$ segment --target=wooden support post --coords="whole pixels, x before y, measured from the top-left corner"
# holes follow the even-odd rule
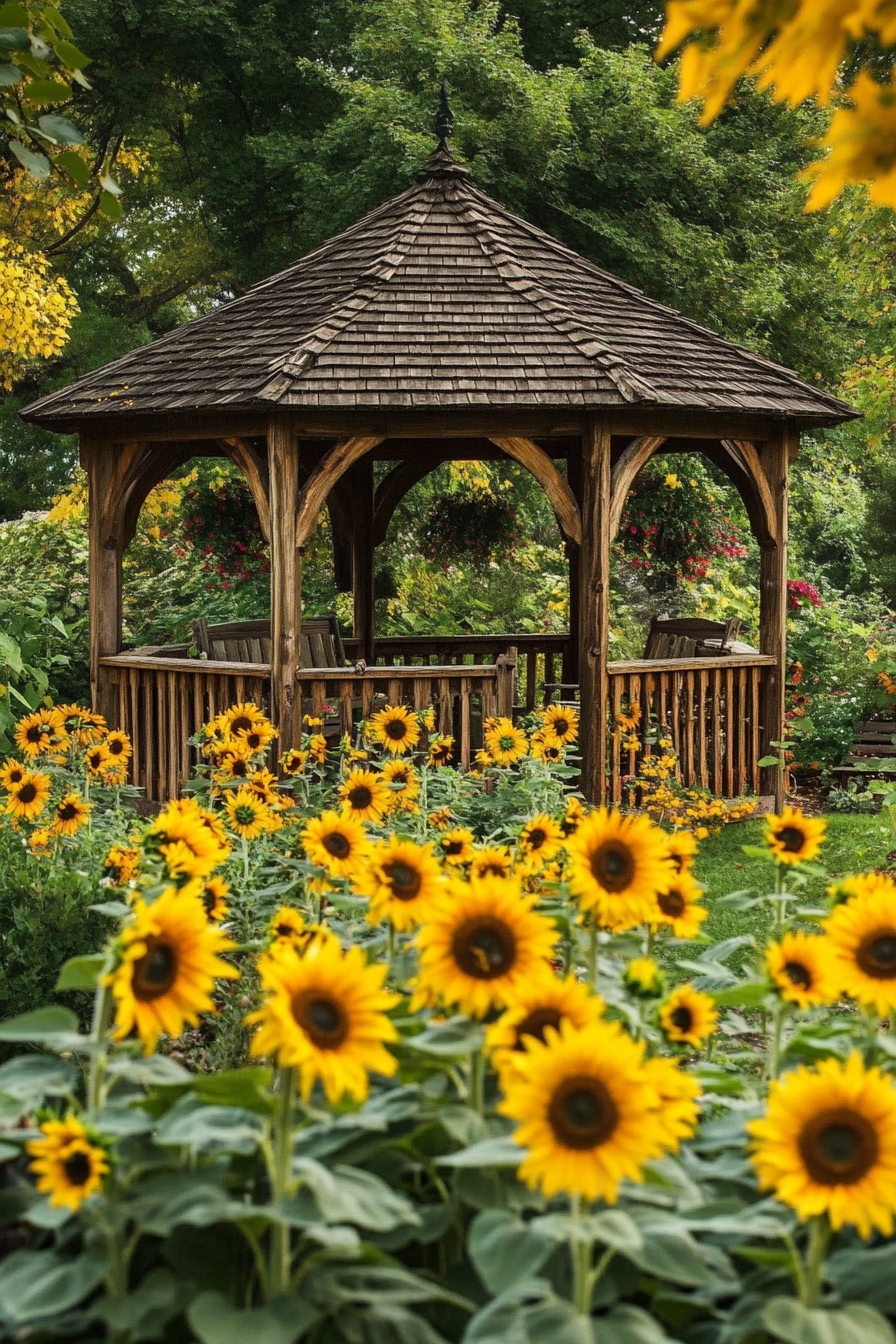
[[[110,526],[118,500],[111,497],[110,486],[114,480],[116,461],[122,446],[81,436],[79,457],[88,477],[89,523],[89,621],[91,698],[94,710],[103,715],[113,728],[116,709],[115,691],[99,659],[120,653],[122,630],[122,537]]]
[[[270,416],[267,434],[271,529],[271,709],[273,720],[280,732],[279,749],[285,751],[298,744],[302,726],[294,714],[296,675],[300,660],[301,637],[301,557],[297,547],[296,528],[299,499],[299,449],[288,412],[278,411]]]
[[[579,638],[581,601],[580,596],[580,546],[567,538],[564,544],[568,568],[568,598],[569,614],[568,621],[569,635],[562,663],[561,680],[571,686],[579,682]],[[572,452],[567,463],[567,480],[578,504],[581,516],[582,502],[581,481],[582,455]]]
[[[581,714],[582,791],[589,802],[604,803],[607,797],[607,708],[609,696],[608,655],[609,633],[610,540],[610,435],[606,420],[594,416],[587,427],[581,444],[581,500],[582,540],[579,549],[579,626],[578,631]]]
[[[368,456],[359,461],[351,470],[351,488],[353,506],[352,549],[353,596],[353,636],[361,641],[359,656],[371,666],[374,661],[375,620],[374,595],[374,543],[373,539],[374,499],[373,460]]]
[[[770,745],[784,739],[784,703],[786,672],[786,644],[788,509],[788,470],[791,451],[799,447],[798,430],[783,428],[765,443],[760,461],[770,488],[776,516],[777,543],[763,543],[760,554],[760,651],[776,658],[776,666],[764,668],[761,702],[761,755],[780,755],[780,749]],[[761,779],[761,792],[774,794],[776,808],[780,813],[785,801],[787,771],[778,767],[763,768]]]

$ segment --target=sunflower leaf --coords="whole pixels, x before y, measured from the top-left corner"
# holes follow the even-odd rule
[[[762,1310],[762,1322],[771,1333],[785,1344],[896,1344],[896,1335],[886,1318],[871,1306],[863,1303],[853,1303],[840,1310],[809,1309],[793,1298],[779,1296],[771,1299]]]
[[[65,962],[61,969],[55,988],[57,992],[67,990],[92,990],[96,988],[97,983],[106,961],[106,953],[96,953],[71,958]]]

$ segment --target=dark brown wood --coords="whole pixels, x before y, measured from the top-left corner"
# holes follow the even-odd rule
[[[351,470],[347,483],[351,491],[353,524],[351,537],[353,584],[353,638],[359,642],[360,657],[372,664],[375,632],[374,581],[374,498],[373,463],[369,455],[357,462]]]
[[[273,721],[278,729],[281,752],[298,744],[301,729],[301,715],[294,716],[295,675],[300,662],[301,610],[301,559],[298,547],[297,516],[299,501],[299,445],[288,413],[278,412],[271,415],[268,430],[268,465],[271,511],[271,674],[272,684],[271,705]]]
[[[91,437],[82,436],[80,444],[81,463],[88,476],[89,526],[89,559],[88,563],[89,603],[90,677],[92,706],[114,726],[118,706],[116,696],[102,670],[101,661],[104,657],[118,653],[121,646],[122,618],[122,538],[114,532],[110,533],[110,516],[115,504],[114,486],[118,455],[115,445],[102,443]]]
[[[768,541],[760,549],[760,621],[759,642],[762,653],[772,658],[774,663],[762,683],[761,713],[762,717],[761,756],[780,755],[780,750],[770,744],[784,740],[784,707],[786,672],[786,633],[789,452],[799,441],[798,431],[782,427],[764,444],[761,460],[776,512],[777,542]],[[786,788],[786,770],[776,766],[764,768],[761,779],[762,793],[774,793],[776,808],[780,811],[784,804]]]
[[[581,507],[582,539],[579,549],[580,623],[578,634],[581,713],[580,740],[582,759],[582,791],[589,802],[604,803],[607,792],[607,733],[610,554],[610,482],[611,448],[609,427],[604,417],[593,417],[582,439],[582,503]]]
[[[380,435],[351,436],[331,449],[312,471],[302,491],[295,528],[297,545],[303,546],[314,532],[320,514],[335,483],[356,463],[381,441]]]
[[[529,438],[509,435],[493,435],[492,440],[501,450],[525,467],[541,484],[555,512],[559,526],[565,537],[576,543],[581,543],[582,524],[577,501],[568,483],[560,474],[549,456]]]

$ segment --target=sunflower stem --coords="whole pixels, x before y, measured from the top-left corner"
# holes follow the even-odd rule
[[[249,853],[249,843],[244,835],[242,838],[242,846],[243,868],[244,882],[248,884],[250,872]]]
[[[295,1069],[281,1066],[277,1071],[277,1105],[273,1125],[273,1139],[270,1172],[273,1202],[277,1203],[285,1197],[290,1184],[292,1160],[292,1115],[295,1092]],[[271,1229],[270,1260],[268,1283],[270,1296],[287,1290],[290,1277],[290,1230],[284,1223],[275,1223]]]
[[[778,1002],[774,1010],[772,1019],[773,1025],[767,1060],[767,1073],[769,1078],[777,1078],[780,1070],[780,1060],[784,1022],[786,1009],[784,1002]]]
[[[570,1251],[573,1279],[573,1302],[576,1312],[586,1317],[590,1315],[593,1282],[591,1270],[592,1247],[580,1225],[582,1216],[581,1196],[575,1194],[571,1201],[571,1216],[574,1223],[570,1238]]]
[[[104,1045],[112,1014],[112,995],[109,986],[104,984],[102,975],[95,992],[91,1039],[98,1047],[91,1059],[88,1079],[87,1098],[87,1108],[90,1113],[95,1115],[101,1108],[103,1097],[103,1088],[108,1052]]]
[[[808,1246],[806,1256],[805,1281],[805,1294],[803,1305],[811,1309],[817,1307],[821,1291],[824,1260],[831,1233],[830,1226],[825,1216],[817,1216],[811,1219]]]
[[[485,1063],[482,1050],[475,1050],[470,1053],[469,1060],[469,1106],[481,1115],[484,1111],[484,1097]]]
[[[598,932],[596,924],[592,918],[589,928],[589,938],[587,960],[587,979],[594,991],[598,990]]]

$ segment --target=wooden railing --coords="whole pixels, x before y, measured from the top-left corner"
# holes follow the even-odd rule
[[[568,654],[569,636],[565,634],[510,634],[502,635],[438,636],[429,637],[405,636],[377,637],[374,642],[374,661],[377,666],[402,666],[429,665],[448,666],[493,664],[501,655],[510,656],[515,650],[517,661],[517,704],[528,713],[540,702],[542,685],[563,680],[563,666]],[[345,638],[343,642],[348,659],[357,660],[361,655],[361,642],[352,638]]]
[[[131,782],[145,790],[145,798],[151,802],[163,802],[178,795],[195,763],[195,751],[186,744],[202,725],[233,704],[252,700],[266,710],[270,700],[270,667],[266,664],[244,664],[145,654],[141,651],[101,658],[100,667],[111,719],[130,735],[134,751],[131,763]]]
[[[608,766],[613,802],[623,799],[623,777],[636,774],[642,750],[624,750],[623,743],[630,735],[611,732],[617,715],[635,703],[640,707],[640,722],[636,734],[642,744],[649,727],[659,724],[668,728],[678,759],[678,777],[683,785],[707,788],[718,796],[732,798],[749,791],[758,793],[760,785],[761,732],[760,711],[764,669],[775,666],[775,659],[758,654],[713,658],[619,662],[609,664],[610,691],[609,706],[611,736]]]

